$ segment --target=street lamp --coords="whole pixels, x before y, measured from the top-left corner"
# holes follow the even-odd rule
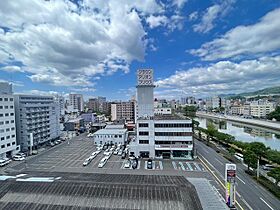
[[[33,141],[33,133],[30,133],[30,154],[32,155]]]

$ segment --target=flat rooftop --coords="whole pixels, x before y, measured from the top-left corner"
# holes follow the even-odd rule
[[[190,118],[186,117],[185,118],[175,114],[167,114],[165,115],[155,114],[154,117],[144,118],[146,117],[141,117],[138,119],[143,120],[147,119],[156,120],[191,120]]]
[[[61,209],[65,210],[84,209],[101,209],[105,210],[114,209],[149,209],[182,210],[203,209],[194,186],[182,176],[150,175],[93,174],[73,173],[43,173],[37,175],[52,176],[58,176],[63,178],[50,183],[44,182],[32,182],[2,181],[0,187],[0,203],[1,209],[11,209],[15,210],[20,209]]]
[[[116,135],[120,134],[121,135],[125,134],[126,131],[127,133],[127,129],[114,129],[108,128],[110,129],[104,128],[106,129],[101,129],[95,132],[94,135],[112,135],[116,134]]]

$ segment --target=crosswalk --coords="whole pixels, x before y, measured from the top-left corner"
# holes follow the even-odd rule
[[[169,170],[183,171],[190,172],[206,172],[206,170],[202,164],[198,162],[180,161],[170,161],[170,162],[158,160],[154,160],[152,164],[152,169],[148,169],[147,164],[147,160],[139,160],[138,163],[137,169],[142,169],[151,171],[154,170],[154,171]],[[126,161],[123,161],[122,165],[121,163],[121,169],[132,169],[132,166],[129,167],[131,168],[125,168],[124,166]]]
[[[187,171],[192,172],[202,172],[206,171],[202,164],[201,163],[193,162],[188,162],[180,161],[178,162],[172,161],[172,165],[175,170]]]

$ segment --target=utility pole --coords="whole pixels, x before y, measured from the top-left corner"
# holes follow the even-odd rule
[[[33,141],[33,133],[30,133],[30,155],[32,155]]]
[[[257,164],[257,179],[259,179],[259,159],[258,157]]]

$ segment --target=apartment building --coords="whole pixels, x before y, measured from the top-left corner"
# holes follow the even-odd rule
[[[59,113],[59,107],[52,96],[25,95],[15,95],[15,110],[16,118],[17,140],[18,143],[24,151],[30,149],[30,146],[34,146],[36,148],[44,143],[57,138],[60,136]]]
[[[269,102],[263,102],[258,101],[250,103],[250,112],[251,116],[255,117],[262,118],[266,117],[266,115],[275,110],[275,107],[273,103]]]
[[[149,69],[142,69],[137,72],[138,79],[137,92],[137,100],[138,104],[137,108],[136,131],[136,138],[130,145],[131,151],[134,155],[143,157],[181,159],[192,159],[193,148],[192,125],[191,119],[183,119],[176,115],[169,114],[165,115],[155,115],[154,111],[153,94],[154,85],[153,82],[153,70]]]
[[[20,146],[17,145],[16,138],[15,112],[14,105],[14,98],[12,90],[12,85],[1,81],[0,86],[0,159],[1,159],[12,156],[20,151]]]
[[[55,95],[54,98],[55,103],[57,103],[59,107],[59,110],[60,116],[64,116],[65,114],[65,100],[63,96],[61,95]]]
[[[130,101],[126,102],[113,102],[111,105],[111,120],[114,121],[124,120],[127,121],[135,121],[135,105],[134,101]]]
[[[84,106],[83,95],[81,94],[69,94],[69,105],[72,106],[73,106],[73,110],[76,110],[80,112],[84,110]]]

